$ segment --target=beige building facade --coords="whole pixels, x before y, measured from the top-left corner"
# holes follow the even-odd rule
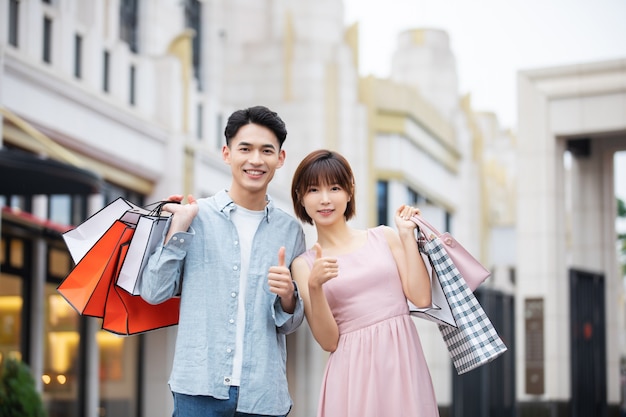
[[[17,355],[29,364],[51,416],[170,416],[173,402],[167,385],[177,327],[124,338],[102,331],[97,319],[80,317],[55,290],[72,266],[60,234],[120,195],[144,205],[174,193],[209,196],[230,184],[230,172],[221,159],[224,124],[233,110],[261,103],[277,111],[287,123],[286,163],[275,176],[269,191],[281,208],[291,212],[289,189],[294,168],[309,151],[320,148],[336,149],[350,160],[356,176],[357,228],[392,223],[393,212],[400,203],[416,204],[440,231],[448,230],[494,273],[476,293],[510,350],[501,359],[462,378],[456,375],[437,329],[431,322],[415,319],[429,364],[442,416],[515,415],[516,410],[556,409],[545,416],[570,416],[574,401],[565,381],[572,375],[571,355],[563,359],[569,303],[566,298],[569,269],[604,275],[606,306],[606,401],[600,403],[613,412],[619,402],[619,382],[613,370],[620,358],[615,317],[618,310],[616,256],[611,254],[609,220],[616,215],[608,199],[611,170],[607,156],[624,143],[624,62],[520,73],[519,136],[501,128],[495,115],[473,110],[470,96],[459,96],[456,64],[447,33],[436,29],[408,30],[399,34],[389,79],[358,76],[358,25],[345,27],[341,0],[272,1],[242,0],[0,0],[0,102],[3,150],[35,162],[37,170],[5,171],[10,163],[2,162],[0,197],[2,242],[0,274],[0,355]],[[314,341],[306,324],[288,338],[288,376],[294,404],[290,417],[315,416],[320,383],[327,356]],[[542,347],[544,366],[523,347],[533,334],[526,332],[525,313],[541,306],[544,310]],[[572,158],[572,170],[560,163],[569,143],[592,136],[593,160]],[[35,178],[29,189],[8,187],[19,174]],[[528,391],[528,377],[536,381],[540,374],[544,392]],[[314,228],[306,227],[308,244],[315,242]]]
[[[542,409],[541,403],[552,403],[560,416],[576,411],[589,415],[617,415],[620,400],[620,359],[623,355],[620,336],[623,332],[623,279],[617,266],[615,221],[616,209],[614,190],[614,154],[626,146],[626,60],[618,60],[520,72],[518,76],[518,142],[517,167],[519,174],[517,184],[517,263],[516,322],[518,354],[516,361],[517,375],[517,396],[524,409]],[[534,314],[543,331],[529,330],[527,318]]]

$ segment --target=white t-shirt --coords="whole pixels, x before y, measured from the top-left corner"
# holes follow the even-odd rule
[[[265,211],[252,211],[236,205],[236,209],[231,212],[231,218],[238,231],[241,256],[241,262],[237,317],[236,328],[236,338],[235,351],[233,359],[233,368],[231,378],[231,385],[236,386],[240,386],[240,380],[242,367],[243,349],[243,344],[245,328],[245,319],[246,315],[245,308],[245,302],[249,264],[251,253],[252,242],[258,228],[260,222],[265,215]]]

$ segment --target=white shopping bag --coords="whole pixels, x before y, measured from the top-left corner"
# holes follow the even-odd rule
[[[163,243],[163,233],[169,217],[163,216],[141,216],[137,223],[134,235],[121,268],[116,284],[123,289],[133,295],[139,295],[139,285],[142,272],[151,253],[153,252],[157,245]]]
[[[431,291],[432,307],[423,308],[419,308],[409,301],[407,301],[411,315],[420,318],[442,325],[456,327],[456,323],[448,301],[442,288],[442,285],[437,275],[432,269],[429,258],[425,255],[421,254],[431,279]]]
[[[104,234],[116,220],[121,220],[130,224],[136,224],[140,214],[148,214],[150,210],[142,208],[121,197],[115,200],[91,216],[77,227],[66,232],[62,236],[76,265]]]

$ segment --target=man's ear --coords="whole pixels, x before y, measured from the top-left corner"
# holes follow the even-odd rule
[[[227,145],[223,145],[222,150],[222,158],[225,163],[230,164],[230,155],[231,157],[230,149]]]
[[[277,166],[277,168],[281,168],[284,164],[286,156],[286,153],[284,149],[281,149],[279,152],[278,159],[279,157],[279,162]]]

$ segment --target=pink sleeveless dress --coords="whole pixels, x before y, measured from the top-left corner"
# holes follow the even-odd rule
[[[339,275],[323,285],[324,292],[339,328],[340,337],[336,351],[330,354],[323,379],[317,417],[439,417],[433,385],[416,328],[410,316],[397,267],[381,226],[368,230],[367,244],[354,252],[338,256]],[[302,255],[311,267],[316,253],[310,249]]]

